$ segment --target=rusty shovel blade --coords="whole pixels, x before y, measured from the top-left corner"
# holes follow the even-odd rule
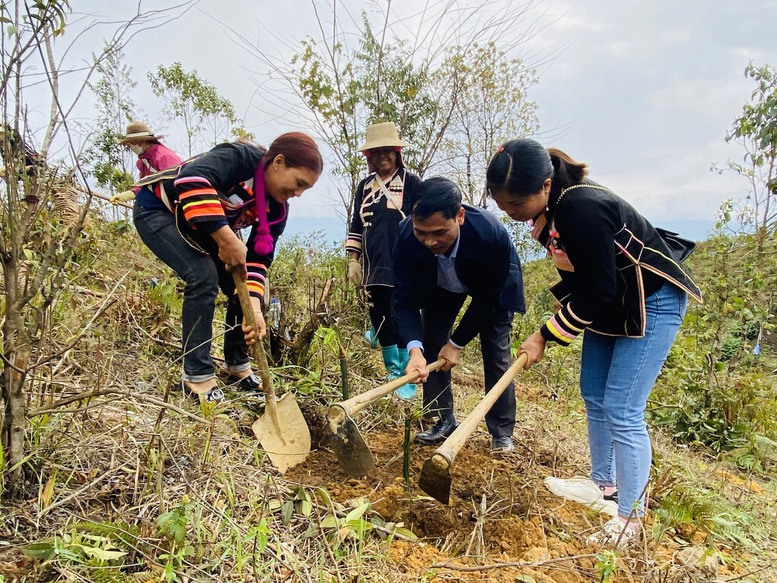
[[[448,505],[450,500],[451,484],[452,481],[450,469],[452,463],[442,455],[437,453],[424,462],[419,480],[419,487],[425,492],[441,503]]]
[[[293,395],[287,393],[277,401],[266,356],[259,339],[252,345],[252,351],[257,363],[266,399],[266,413],[253,423],[252,430],[273,463],[283,474],[289,468],[303,462],[311,450],[311,438],[307,423]],[[233,270],[233,278],[240,302],[244,317],[259,338],[257,325],[247,285],[238,272]]]
[[[287,392],[275,404],[275,417],[267,413],[256,419],[252,426],[252,430],[271,461],[279,470],[284,475],[288,469],[304,462],[311,450],[311,439],[309,429],[302,413],[293,395]],[[276,398],[268,394],[267,399]],[[282,431],[278,431],[277,426],[282,427]]]
[[[358,429],[351,416],[385,396],[389,395],[406,383],[412,383],[417,380],[419,373],[415,371],[410,373],[346,400],[332,405],[327,414],[329,428],[333,435],[333,448],[344,471],[353,476],[362,476],[369,472],[375,465],[375,460]],[[439,359],[427,366],[429,372],[436,371],[447,362],[443,359]]]
[[[374,457],[354,421],[342,407],[335,406],[330,409],[329,416],[330,427],[333,433],[333,448],[343,471],[352,476],[362,476],[367,474],[375,465]]]

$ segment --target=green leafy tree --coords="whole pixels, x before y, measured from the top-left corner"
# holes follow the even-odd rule
[[[745,279],[748,288],[744,299],[747,310],[753,312],[750,323],[742,322],[741,326],[758,326],[758,342],[764,334],[772,338],[771,346],[777,349],[777,335],[773,334],[774,324],[774,308],[777,303],[777,290],[773,284],[777,279],[777,263],[774,259],[777,248],[777,115],[777,71],[770,65],[757,66],[751,62],[745,70],[745,75],[753,81],[755,85],[749,100],[743,107],[741,114],[736,118],[726,139],[741,144],[744,150],[742,163],[729,161],[729,168],[747,180],[748,188],[744,201],[740,201],[738,217],[744,235],[736,240],[744,247],[741,267],[746,270]]]
[[[741,215],[745,223],[752,226],[755,232],[759,256],[763,253],[765,243],[769,237],[773,237],[777,228],[777,168],[774,164],[777,160],[777,82],[777,72],[773,67],[766,65],[759,67],[751,63],[745,70],[745,74],[754,81],[756,86],[752,93],[750,102],[744,105],[742,113],[735,121],[726,139],[741,143],[745,152],[743,162],[739,163],[730,161],[728,166],[749,181],[749,191],[745,203],[745,212]]]
[[[63,45],[70,9],[69,0],[0,2],[2,60],[0,64],[0,107],[5,116],[0,127],[0,150],[4,165],[0,182],[0,259],[3,283],[0,301],[3,307],[0,387],[2,391],[3,409],[0,437],[0,491],[23,496],[25,488],[27,422],[26,406],[33,389],[27,386],[31,379],[42,377],[47,366],[78,343],[107,306],[97,310],[93,320],[76,332],[69,346],[53,346],[48,337],[52,309],[70,277],[75,278],[80,268],[70,261],[89,244],[81,235],[93,195],[83,168],[81,152],[77,149],[71,113],[83,95],[96,68],[124,45],[134,32],[146,25],[158,26],[159,20],[186,9],[190,2],[148,13],[140,12],[118,26],[103,52],[96,56],[91,66],[69,69],[54,56],[61,50],[65,56],[73,46]],[[41,99],[48,99],[51,104],[39,148],[34,148],[37,138],[24,117],[29,108],[38,107]],[[66,103],[60,94],[59,79],[65,73],[70,74],[75,93],[72,102]],[[61,214],[59,202],[63,197],[78,203],[69,215]],[[55,163],[48,160],[49,149],[55,144],[62,157]],[[28,99],[28,87],[33,87],[34,101]]]
[[[727,136],[727,140],[742,144],[745,153],[742,162],[729,161],[729,168],[744,178],[747,184],[744,195],[728,201],[721,207],[714,234],[691,259],[705,297],[704,305],[688,313],[685,330],[676,343],[657,395],[663,406],[655,408],[653,415],[657,421],[668,426],[679,440],[704,445],[717,453],[725,454],[746,469],[762,471],[768,457],[765,453],[777,436],[773,412],[776,405],[774,376],[768,373],[774,368],[775,350],[763,341],[774,328],[775,282],[777,278],[777,221],[775,167],[777,128],[774,112],[777,107],[777,76],[770,66],[757,67],[751,64],[744,73],[755,82],[755,88]],[[664,406],[678,400],[680,407]]]
[[[314,117],[316,127],[334,153],[336,160],[332,173],[345,177],[347,186],[345,200],[357,185],[361,161],[357,143],[360,136],[360,127],[364,122],[364,114],[360,112],[362,86],[357,77],[355,55],[347,53],[342,42],[333,42],[323,51],[312,37],[301,41],[301,50],[291,58],[293,69],[283,72]]]
[[[412,49],[400,39],[388,46],[376,37],[365,14],[362,14],[362,30],[357,48],[349,50],[341,37],[318,42],[311,38],[302,41],[302,50],[292,58],[292,70],[282,71],[314,117],[316,127],[336,157],[333,172],[344,178],[344,187],[339,194],[347,215],[351,210],[353,194],[365,170],[364,156],[359,148],[364,142],[366,125],[382,121],[395,121],[405,141],[411,144],[405,153],[406,163],[422,176],[433,156],[439,143],[433,135],[438,127],[437,121],[443,119],[439,102],[431,92],[431,81],[428,63],[414,64]]]
[[[406,164],[422,177],[444,157],[441,148],[454,121],[454,113],[463,86],[461,70],[445,66],[447,56],[456,53],[469,65],[468,52],[481,45],[512,53],[530,36],[533,23],[527,15],[534,2],[513,3],[508,12],[496,1],[486,0],[477,6],[463,8],[455,3],[438,3],[410,18],[402,18],[393,11],[392,2],[370,4],[359,19],[342,18],[338,0],[330,0],[325,21],[317,4],[313,2],[320,34],[303,40],[290,62],[273,58],[264,48],[253,47],[253,55],[300,100],[301,107],[290,102],[287,94],[277,91],[284,104],[283,116],[294,115],[310,123],[327,144],[334,161],[332,173],[342,177],[337,194],[348,223],[355,189],[366,170],[364,157],[358,147],[363,143],[366,126],[373,122],[394,121],[409,146],[404,153]],[[522,75],[530,69],[523,66]]]
[[[363,91],[362,99],[367,124],[382,121],[394,121],[400,129],[402,137],[410,144],[404,153],[407,163],[422,177],[431,165],[440,145],[440,137],[448,123],[453,107],[452,103],[443,101],[438,91],[445,91],[444,83],[435,83],[434,79],[436,68],[435,63],[428,57],[418,58],[409,39],[397,38],[386,41],[386,29],[382,30],[379,39],[371,28],[367,15],[363,13],[361,44],[356,54],[358,66],[356,73]]]
[[[189,156],[195,154],[198,148],[206,149],[220,142],[227,140],[232,135],[238,135],[245,130],[232,128],[241,124],[230,101],[219,94],[215,86],[198,75],[196,71],[186,71],[178,61],[167,67],[159,65],[155,73],[149,73],[148,78],[154,93],[167,99],[167,114],[172,119],[182,120],[186,134],[186,150]]]
[[[484,207],[488,204],[485,189],[485,174],[488,163],[498,145],[510,139],[531,134],[538,130],[537,104],[528,97],[528,90],[539,81],[536,72],[519,58],[509,59],[504,51],[499,51],[494,41],[482,46],[453,47],[437,75],[457,89],[451,94],[442,93],[442,100],[447,98],[452,115],[440,153],[440,164],[448,176],[457,181],[467,202]]]
[[[120,51],[109,51],[105,59],[96,59],[96,72],[99,76],[98,81],[88,84],[96,98],[98,115],[95,121],[93,137],[85,158],[90,165],[98,186],[114,192],[128,189],[134,181],[132,176],[133,158],[124,147],[118,145],[117,141],[124,133],[127,123],[138,118],[139,107],[130,95],[137,84],[132,75],[132,68],[124,63],[124,54]]]
[[[53,38],[63,34],[70,3],[65,2],[35,2],[32,6],[19,2],[0,3],[0,20],[4,26],[2,34],[3,56],[0,80],[0,109],[14,117],[5,120],[0,135],[0,146],[5,166],[2,173],[3,185],[0,209],[0,258],[2,262],[4,315],[2,326],[2,349],[3,367],[1,380],[3,403],[0,467],[12,494],[18,494],[22,483],[26,423],[24,386],[42,323],[40,314],[53,299],[53,289],[61,279],[64,258],[57,250],[71,251],[84,216],[63,236],[55,231],[54,226],[41,215],[53,203],[47,176],[42,172],[41,154],[33,148],[21,114],[23,107],[21,86],[25,66],[40,56],[39,47],[50,47]],[[50,123],[47,137],[54,132]],[[4,490],[0,481],[0,493]]]

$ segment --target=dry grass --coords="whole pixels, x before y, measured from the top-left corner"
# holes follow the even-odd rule
[[[584,546],[585,537],[602,523],[602,517],[551,496],[541,483],[545,475],[586,475],[588,462],[584,413],[575,388],[575,352],[552,351],[544,365],[519,378],[516,453],[496,462],[487,455],[488,438],[482,425],[454,463],[454,502],[445,508],[412,485],[408,493],[401,482],[401,434],[405,410],[391,400],[382,401],[360,415],[356,422],[379,460],[374,474],[358,480],[344,476],[327,444],[321,411],[340,394],[337,361],[329,350],[317,349],[319,371],[289,368],[276,370],[281,387],[311,393],[300,399],[311,426],[315,450],[306,464],[283,477],[271,466],[249,429],[258,411],[243,397],[215,410],[199,406],[178,391],[176,282],[147,254],[131,252],[117,260],[82,267],[97,274],[88,287],[81,279],[50,310],[52,325],[43,346],[53,354],[75,336],[125,273],[130,274],[103,314],[77,344],[38,369],[29,384],[30,422],[25,498],[0,505],[0,571],[7,581],[108,581],[177,580],[332,581],[597,581],[609,559],[619,568],[616,580],[669,582],[723,580],[775,580],[775,482],[749,478],[691,451],[678,450],[666,437],[656,434],[653,529],[636,550],[608,558]],[[669,528],[656,520],[658,510],[680,493],[702,491],[713,492],[719,505],[697,509],[706,520],[724,505],[748,515],[753,525],[741,525],[746,541],[738,545],[680,521]],[[342,322],[340,333],[352,354],[352,394],[373,385],[381,369],[378,352],[360,346],[361,332]],[[462,417],[481,396],[477,346],[472,346],[456,374],[456,403]],[[430,450],[413,446],[411,470],[415,479]],[[343,520],[368,499],[363,522]],[[47,560],[33,559],[23,553],[29,549],[52,552]],[[100,564],[100,550],[124,553]],[[399,523],[423,538],[414,542]],[[745,544],[757,535],[761,549]],[[161,283],[152,289],[147,285],[153,276]]]

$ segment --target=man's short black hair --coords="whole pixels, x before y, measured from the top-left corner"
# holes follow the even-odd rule
[[[423,220],[438,212],[442,213],[443,217],[447,219],[454,219],[462,205],[462,194],[457,185],[449,179],[442,177],[434,177],[423,181],[416,192],[417,199],[412,210],[413,217]]]

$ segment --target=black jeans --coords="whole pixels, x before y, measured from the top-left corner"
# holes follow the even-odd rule
[[[215,377],[215,367],[210,353],[212,337],[212,326],[219,287],[228,299],[224,340],[224,357],[230,371],[239,372],[250,368],[248,349],[240,326],[243,318],[242,310],[235,291],[233,278],[217,255],[217,249],[214,244],[210,254],[196,249],[185,240],[177,228],[174,215],[166,209],[147,209],[136,202],[133,210],[134,222],[141,239],[157,257],[174,270],[185,283],[182,313],[183,370],[182,379],[191,382],[202,382]]]
[[[498,381],[511,365],[510,338],[514,313],[497,306],[481,324],[479,332],[484,371],[485,392],[489,391]],[[424,356],[428,363],[434,362],[438,357],[440,349],[448,342],[456,318],[467,296],[465,293],[454,293],[438,288],[433,300],[422,310]],[[451,382],[451,372],[436,371],[431,373],[423,387],[423,409],[439,416],[454,415],[453,394]],[[485,420],[491,436],[512,436],[515,423],[516,407],[514,385],[512,381],[486,415]]]
[[[394,288],[389,286],[375,285],[371,285],[366,287],[370,302],[369,311],[370,320],[372,325],[376,330],[379,343],[382,347],[397,345],[401,348],[405,348],[400,339],[397,331],[393,307],[393,296]]]

